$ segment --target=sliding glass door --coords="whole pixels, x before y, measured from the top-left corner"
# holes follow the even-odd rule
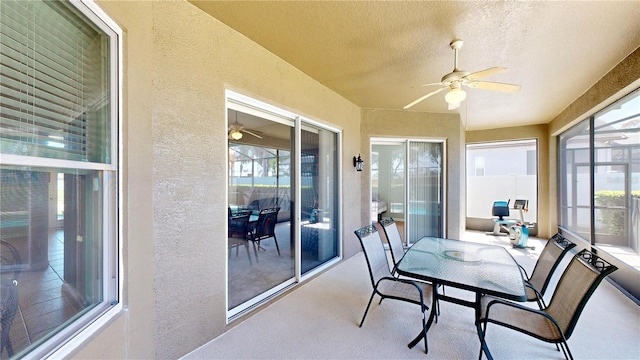
[[[415,141],[408,141],[408,170],[407,179],[408,191],[407,198],[409,202],[408,212],[410,220],[407,225],[407,238],[411,244],[424,236],[444,237],[443,210],[443,190],[442,143]]]
[[[228,99],[228,245],[227,249],[228,315],[231,319],[300,281],[309,274],[340,257],[339,234],[339,133],[314,122],[232,92]]]
[[[293,124],[277,123],[236,110],[231,109],[227,112],[232,125],[235,121],[243,126],[241,139],[229,139],[229,152],[228,227],[228,286],[229,292],[228,303],[229,309],[251,300],[262,294],[278,290],[279,286],[293,279],[295,274],[294,261],[295,247],[291,231],[291,216],[295,201],[291,193],[292,174],[291,157],[293,146],[291,139]],[[269,219],[264,213],[273,209],[275,217]]]
[[[330,259],[338,257],[338,219],[337,215],[338,193],[339,184],[336,164],[338,163],[337,142],[337,134],[333,132],[316,127],[307,125],[302,127],[301,134],[301,220],[300,224],[301,250],[301,269],[303,274],[317,267]]]
[[[372,221],[378,221],[382,218],[392,217],[404,232],[405,243],[410,244],[425,236],[444,237],[444,206],[443,197],[444,191],[443,162],[444,141],[409,140],[405,139],[380,139],[372,139],[371,187],[372,191],[371,213]]]

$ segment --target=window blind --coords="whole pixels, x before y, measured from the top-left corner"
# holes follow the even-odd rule
[[[0,6],[0,135],[2,153],[82,161],[104,162],[108,160],[109,133],[108,80],[108,37],[85,22],[77,20],[84,16],[66,3],[42,1],[1,1]]]

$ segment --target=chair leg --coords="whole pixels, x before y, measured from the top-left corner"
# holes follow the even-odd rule
[[[273,237],[274,239],[274,240],[277,250],[279,256],[280,256],[280,252],[279,247],[277,241],[277,237],[276,239],[275,233]]]
[[[367,314],[372,301],[375,295],[375,291],[374,289],[370,298],[366,308],[362,319],[359,325],[359,327],[362,327],[363,324]]]
[[[9,358],[13,357],[14,353],[11,342],[12,341],[6,335],[6,341],[5,338],[4,340],[5,336],[3,333],[2,338],[3,338],[2,345],[0,348],[0,355],[5,348],[6,348],[7,354]]]
[[[7,351],[7,353],[9,357],[13,357],[14,353],[14,352],[11,341],[9,338],[6,345]]]
[[[493,358],[488,348],[488,346],[485,340],[486,336],[487,321],[484,322],[484,328],[483,326],[483,322],[477,319],[476,324],[477,330],[481,345],[480,349],[479,354],[478,360],[482,359],[483,350],[488,360],[493,360]]]
[[[560,343],[560,347],[561,347],[566,360],[573,360],[573,357],[569,349],[568,343],[564,339],[562,343]],[[566,348],[566,352],[565,350]]]
[[[254,252],[257,264],[259,262],[258,253],[258,248],[256,246],[256,241],[252,241],[253,246],[254,250]],[[259,248],[259,245],[258,246]]]
[[[425,350],[425,354],[428,354],[428,348],[427,329],[427,323],[425,311],[425,307],[426,306],[422,305],[423,324],[424,340]]]
[[[247,242],[245,245],[245,247],[247,254],[250,265],[252,265],[252,261],[251,259],[249,247]]]

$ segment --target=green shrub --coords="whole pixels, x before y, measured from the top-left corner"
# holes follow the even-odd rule
[[[595,205],[599,207],[610,208],[608,209],[600,209],[599,213],[601,217],[597,219],[603,223],[608,234],[613,235],[623,235],[625,220],[624,216],[627,212],[625,209],[625,191],[600,190],[595,193]],[[640,197],[640,191],[633,191],[631,196]]]

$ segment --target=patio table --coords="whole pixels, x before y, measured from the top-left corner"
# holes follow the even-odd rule
[[[500,246],[434,237],[423,237],[410,247],[398,265],[397,270],[400,275],[427,281],[433,283],[435,291],[439,285],[448,286],[470,291],[475,293],[475,302],[440,294],[436,291],[436,299],[474,308],[476,322],[481,316],[481,299],[483,295],[490,295],[516,301],[527,301],[527,295],[523,278],[517,263],[508,251],[504,247]],[[425,336],[422,331],[409,345],[411,349]],[[433,320],[433,310],[428,325],[430,326]]]

